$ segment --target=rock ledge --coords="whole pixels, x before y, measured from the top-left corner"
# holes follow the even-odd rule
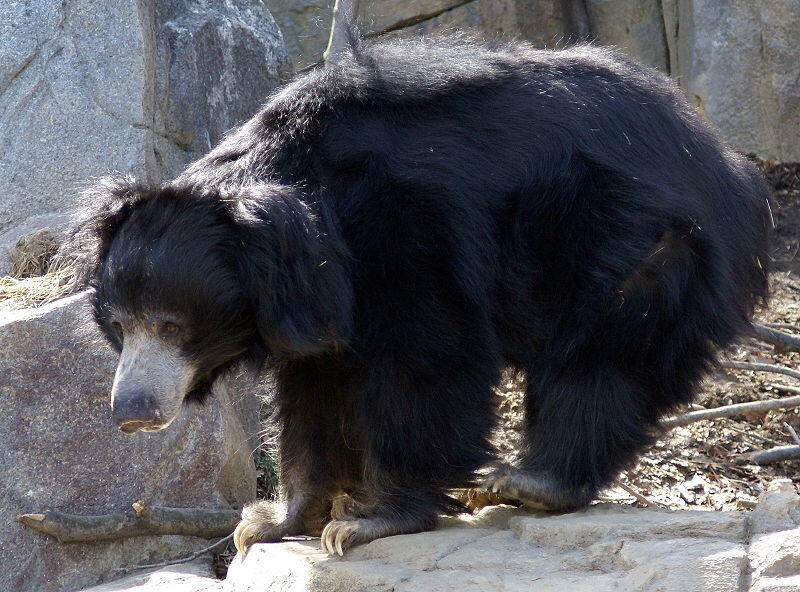
[[[487,507],[476,516],[449,520],[436,532],[390,537],[351,550],[344,558],[332,558],[320,553],[318,539],[255,545],[244,558],[238,557],[231,566],[224,589],[233,592],[281,591],[338,592],[384,591],[403,592],[467,592],[497,589],[506,591],[599,592],[617,590],[695,592],[777,592],[800,591],[800,500],[789,480],[775,482],[754,512],[666,511],[602,504],[574,514],[551,516],[503,506]]]

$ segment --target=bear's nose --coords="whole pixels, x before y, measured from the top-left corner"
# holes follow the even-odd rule
[[[143,393],[123,393],[114,398],[112,405],[112,419],[116,426],[125,433],[132,433],[142,429],[157,429],[163,422],[163,417],[160,409],[155,399],[151,394]]]

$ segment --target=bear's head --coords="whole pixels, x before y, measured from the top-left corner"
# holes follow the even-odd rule
[[[100,181],[88,192],[89,212],[78,230],[90,252],[88,282],[94,289],[94,318],[120,357],[112,389],[113,420],[126,433],[161,430],[171,423],[185,401],[204,401],[214,381],[238,362],[248,360],[259,366],[268,358],[318,356],[333,351],[349,334],[352,300],[346,253],[331,226],[309,207],[298,189],[261,182],[242,186],[204,188],[174,183],[151,189],[124,176]]]

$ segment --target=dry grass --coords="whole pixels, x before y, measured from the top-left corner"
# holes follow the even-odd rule
[[[58,250],[59,240],[50,229],[42,229],[25,236],[21,237],[9,252],[9,257],[11,264],[11,277],[20,279],[36,276],[41,276],[47,273],[50,263]]]
[[[9,276],[0,277],[0,310],[9,310],[34,307],[43,305],[74,292],[80,287],[75,267],[65,261],[59,261],[55,258],[59,245],[59,237],[49,229],[42,229],[28,235],[21,237],[8,253],[11,267]]]
[[[9,310],[41,306],[75,292],[78,288],[78,282],[74,270],[68,267],[56,270],[51,270],[42,275],[20,278],[9,276],[0,277],[0,310]]]

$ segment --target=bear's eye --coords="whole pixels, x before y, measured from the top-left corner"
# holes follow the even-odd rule
[[[114,320],[109,323],[112,329],[119,340],[122,341],[124,333],[122,325],[119,321]]]
[[[179,332],[180,328],[177,324],[169,321],[165,321],[160,324],[158,328],[158,333],[163,337],[168,337],[173,336]]]

